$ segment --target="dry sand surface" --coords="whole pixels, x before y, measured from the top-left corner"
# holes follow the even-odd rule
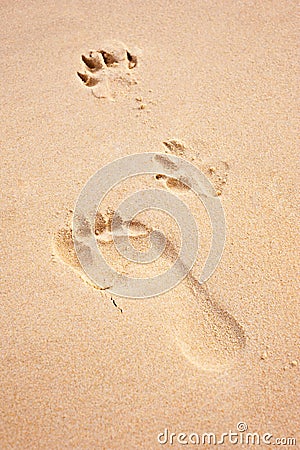
[[[245,422],[249,432],[272,433],[271,443],[275,438],[299,438],[299,305],[296,299],[299,251],[299,160],[297,159],[297,1],[1,1],[2,108],[2,228],[3,228],[3,284],[1,305],[0,449],[113,449],[197,448],[189,433],[215,433],[219,441],[222,433],[237,432],[237,424]],[[93,173],[122,156],[146,152],[162,152],[167,160],[178,155],[193,164],[209,178],[222,203],[226,215],[227,239],[221,262],[212,276],[203,286],[197,280],[210,248],[211,231],[205,208],[192,191],[179,181],[159,175],[146,175],[125,181],[111,191],[100,206],[94,230],[99,248],[112,266],[122,274],[147,278],[161,273],[173,264],[180,248],[180,231],[172,218],[157,210],[141,212],[134,224],[129,225],[130,239],[137,251],[149,248],[149,231],[158,228],[165,233],[167,244],[161,258],[146,266],[122,259],[112,243],[111,222],[113,212],[127,195],[143,188],[160,188],[184,201],[193,214],[200,234],[197,264],[177,287],[154,298],[136,300],[115,296],[98,288],[84,274],[75,253],[70,222],[79,193]],[[238,444],[208,445],[207,448],[249,448],[240,438],[246,434],[239,425]],[[163,446],[158,441],[159,432],[177,433]],[[177,441],[191,439],[187,446]],[[265,442],[256,448],[270,448]]]

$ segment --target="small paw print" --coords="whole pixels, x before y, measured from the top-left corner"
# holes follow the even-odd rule
[[[99,50],[91,50],[87,55],[83,54],[81,58],[84,70],[76,73],[87,88],[91,88],[93,95],[98,98],[105,98],[114,99],[120,91],[124,91],[129,86],[138,83],[132,75],[132,70],[137,66],[138,58],[135,52],[130,52],[125,45],[119,42],[113,42],[102,46]]]

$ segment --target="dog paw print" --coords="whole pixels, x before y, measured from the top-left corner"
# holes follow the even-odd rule
[[[85,86],[91,89],[93,95],[98,98],[108,98],[112,100],[120,93],[126,92],[130,86],[137,83],[136,79],[132,76],[132,70],[137,66],[138,60],[137,52],[132,52],[122,43],[116,41],[112,43],[105,44],[98,50],[93,50],[81,56],[83,70],[76,73]]]
[[[163,142],[164,146],[167,148],[166,152],[173,154],[179,157],[190,158],[192,162],[197,164],[200,169],[209,179],[213,185],[218,196],[222,195],[223,190],[227,183],[229,170],[230,169],[229,165],[226,161],[218,160],[212,160],[209,158],[200,159],[199,153],[191,148],[187,147],[185,143],[176,139],[171,139]],[[156,179],[163,183],[167,188],[182,191],[190,190],[186,184],[184,179],[178,180],[161,174],[156,175]]]

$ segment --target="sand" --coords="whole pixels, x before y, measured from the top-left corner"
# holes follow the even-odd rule
[[[299,438],[299,425],[299,311],[297,292],[299,236],[299,165],[296,133],[297,83],[297,26],[295,1],[219,2],[215,1],[131,2],[73,2],[1,2],[2,51],[2,177],[3,279],[0,334],[1,350],[0,449],[153,449],[162,447],[157,437],[163,442],[168,428],[168,448],[181,448],[179,433],[200,434],[211,432],[218,435],[239,429],[237,448],[249,448],[241,439],[244,422],[251,433],[272,433],[272,438]],[[201,238],[198,260],[186,278],[173,289],[154,298],[135,300],[111,295],[108,289],[99,289],[85,276],[74,252],[71,224],[76,201],[84,185],[95,172],[119,157],[146,152],[159,152],[184,158],[204,173],[217,191],[226,215],[226,244],[220,264],[204,286],[197,282],[210,247],[211,230],[203,205],[185,185],[170,177],[138,177],[114,189],[100,206],[96,232],[99,247],[117,271],[145,278],[145,268],[121,259],[111,240],[110,217],[124,196],[141,188],[159,188],[184,200],[195,218]],[[160,212],[142,213],[130,229],[132,244],[139,250],[147,249],[150,228],[160,228],[168,238],[165,253],[147,268],[146,275],[154,275],[169,267],[179,254],[180,234],[173,221]],[[227,441],[212,448],[229,448],[233,444]],[[259,448],[270,447],[262,441]]]

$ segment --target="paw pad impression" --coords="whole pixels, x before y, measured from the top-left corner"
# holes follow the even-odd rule
[[[105,98],[114,99],[120,90],[123,91],[129,86],[138,82],[133,78],[131,70],[137,66],[138,60],[136,53],[131,51],[121,42],[115,41],[114,42],[105,44],[98,50],[92,50],[81,56],[83,71],[78,71],[77,74],[85,86],[92,89],[93,95],[98,98]]]

